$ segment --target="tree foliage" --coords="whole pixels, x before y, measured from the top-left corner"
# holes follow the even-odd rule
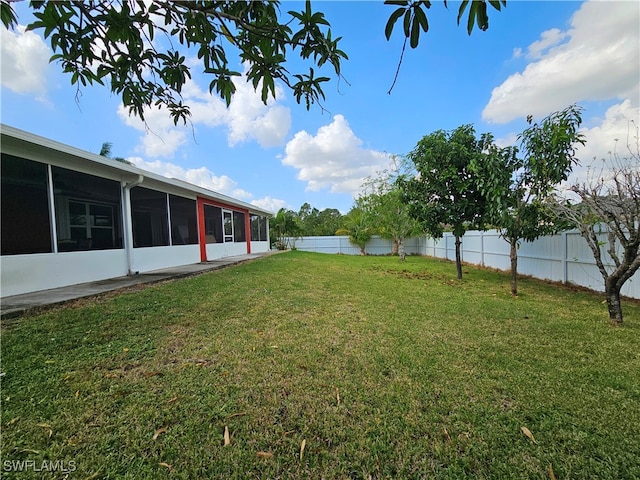
[[[458,278],[462,278],[462,271],[460,251],[461,238],[468,229],[483,228],[485,221],[485,199],[480,190],[471,166],[482,155],[483,141],[476,139],[473,125],[463,125],[450,132],[439,130],[423,137],[407,156],[415,169],[415,175],[399,177],[398,184],[402,191],[404,201],[408,203],[412,215],[419,220],[424,230],[435,238],[441,238],[445,228],[450,228],[456,239],[456,265]]]
[[[301,237],[302,229],[297,215],[294,211],[283,208],[281,208],[273,218],[269,221],[270,229],[270,238],[276,242],[276,248],[281,249],[291,248],[295,246],[295,239]]]
[[[581,124],[581,108],[573,105],[563,110],[551,114],[538,123],[532,124],[519,135],[520,149],[513,147],[500,148],[495,145],[490,134],[482,135],[483,155],[472,162],[472,169],[476,174],[478,186],[486,198],[487,220],[499,228],[502,236],[510,245],[511,271],[511,293],[517,296],[517,250],[521,241],[532,241],[541,236],[553,233],[563,226],[561,222],[551,220],[544,205],[544,200],[556,185],[567,179],[577,161],[575,146],[584,143],[583,135],[577,131]]]
[[[134,165],[123,157],[112,157],[112,150],[113,144],[110,142],[104,142],[101,147],[99,154],[101,156],[107,157],[119,162],[128,164],[129,165]]]
[[[419,44],[421,31],[427,33],[430,28],[426,11],[430,9],[432,4],[431,0],[385,0],[386,5],[397,6],[385,25],[385,35],[388,41],[391,37],[395,26],[402,18],[402,32],[405,37],[400,58],[392,85],[388,92],[390,94],[397,80],[407,42],[414,50]],[[466,25],[469,36],[476,25],[482,31],[486,31],[489,27],[488,5],[498,11],[506,6],[506,0],[463,0],[459,5],[457,21],[458,26],[467,11],[467,20]],[[444,0],[444,6],[448,9],[448,1]]]
[[[83,86],[108,83],[113,93],[119,96],[130,112],[144,120],[146,107],[165,105],[175,122],[186,121],[190,113],[188,105],[183,103],[181,92],[191,75],[185,50],[198,57],[205,73],[210,75],[209,91],[216,93],[229,104],[236,90],[232,78],[241,75],[230,60],[231,53],[237,53],[241,62],[247,66],[247,79],[260,93],[265,104],[270,96],[275,97],[275,82],[280,81],[292,90],[297,101],[310,105],[324,99],[322,86],[330,77],[317,75],[317,70],[326,64],[340,78],[342,61],[348,57],[339,47],[340,37],[335,37],[323,13],[312,10],[309,1],[301,11],[290,10],[282,16],[279,2],[236,1],[232,2],[190,1],[164,1],[144,2],[124,0],[115,2],[31,2],[36,20],[28,26],[28,30],[40,30],[49,41],[54,54],[50,61],[60,61],[63,72],[71,74],[71,83]],[[309,64],[306,72],[290,72],[285,66],[286,58],[294,53]],[[2,21],[7,27],[15,26],[17,21],[7,1],[2,0]]]
[[[69,74],[72,86],[108,85],[133,115],[145,120],[145,109],[154,106],[167,108],[174,122],[186,122],[190,115],[189,106],[183,102],[182,89],[193,74],[187,55],[196,56],[204,73],[210,76],[209,91],[218,95],[229,104],[236,89],[232,78],[242,75],[236,66],[240,63],[247,66],[247,79],[260,94],[263,102],[276,95],[276,82],[280,81],[290,89],[298,103],[303,103],[308,107],[325,99],[323,85],[331,79],[318,71],[327,66],[338,79],[342,78],[342,63],[348,56],[339,46],[342,37],[333,35],[330,24],[322,12],[313,10],[308,0],[302,10],[281,11],[280,1],[183,1],[155,0],[151,2],[122,0],[106,2],[31,1],[36,20],[27,26],[29,30],[39,30],[49,42],[54,53],[50,60],[60,62],[62,71]],[[426,11],[432,6],[428,0],[388,0],[384,2],[396,7],[386,24],[385,33],[388,40],[401,17],[404,35],[414,49],[418,45],[421,33],[430,29]],[[467,15],[467,30],[470,35],[474,25],[484,31],[489,27],[488,5],[498,11],[506,5],[506,0],[463,0],[458,11],[458,23]],[[9,0],[0,0],[0,19],[6,28],[15,28],[18,20]],[[301,72],[290,72],[285,62],[293,56],[302,59],[305,66]],[[241,62],[230,61],[237,56]]]
[[[376,234],[393,241],[393,247],[392,254],[398,254],[404,261],[404,240],[408,237],[422,233],[419,222],[412,216],[408,205],[404,200],[402,192],[396,181],[400,173],[400,167],[396,164],[392,169],[379,172],[377,176],[368,178],[364,186],[364,193],[360,198],[361,203],[371,212],[372,231]]]
[[[302,236],[332,236],[342,226],[342,214],[336,209],[327,208],[321,211],[305,202],[300,208],[297,215],[302,229]]]
[[[270,220],[270,236],[276,243],[277,248],[285,249],[295,247],[295,239],[304,236],[330,236],[335,235],[337,230],[341,228],[343,224],[343,215],[336,209],[332,209],[328,208],[321,211],[306,202],[300,207],[298,212],[288,209],[283,208],[278,211],[275,217]]]
[[[343,227],[336,232],[337,235],[348,235],[350,242],[359,247],[361,251],[361,255],[366,255],[366,245],[373,235],[374,231],[372,224],[371,212],[367,204],[358,198],[355,205],[343,218]]]
[[[611,325],[623,325],[623,315],[620,294],[622,287],[640,268],[640,148],[636,145],[636,151],[629,149],[630,157],[622,159],[618,154],[612,154],[607,169],[581,183],[576,183],[569,188],[578,197],[578,201],[572,201],[557,195],[550,198],[548,204],[557,216],[574,224],[590,249],[603,279],[610,321]],[[636,127],[636,141],[638,131]]]

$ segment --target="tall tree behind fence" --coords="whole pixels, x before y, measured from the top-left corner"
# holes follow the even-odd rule
[[[533,242],[523,242],[518,252],[520,274],[546,280],[558,281],[586,287],[598,291],[604,291],[602,277],[595,263],[592,253],[576,229],[556,235],[542,237]],[[483,231],[468,231],[463,238],[462,258],[465,262],[508,271],[510,267],[509,246],[499,235],[497,230]],[[442,239],[418,237],[405,240],[405,252],[410,255],[423,255],[455,261],[455,237],[450,233],[445,233]],[[359,247],[352,245],[347,236],[319,236],[296,239],[295,245],[298,250],[334,254],[360,255]],[[365,253],[373,255],[389,255],[393,247],[393,241],[374,236],[367,244]],[[623,287],[622,295],[640,300],[640,276],[637,272]]]

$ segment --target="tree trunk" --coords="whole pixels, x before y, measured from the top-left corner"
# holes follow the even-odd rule
[[[510,239],[510,251],[511,273],[511,279],[510,283],[511,289],[511,293],[514,297],[518,295],[517,288],[517,265],[518,261],[517,250],[517,241]]]
[[[461,239],[459,236],[455,236],[455,247],[456,263],[457,275],[457,279],[462,279],[462,272],[461,255],[460,248],[462,241],[461,243]]]
[[[398,246],[398,254],[400,258],[400,260],[404,262],[406,253],[405,254],[404,239],[402,238],[400,239],[399,239],[397,244]]]
[[[399,244],[397,239],[394,239],[393,241],[393,245],[391,255],[395,255],[398,254],[399,250]]]
[[[621,326],[623,323],[623,317],[620,296],[620,289],[617,285],[617,282],[613,281],[611,276],[605,282],[606,299],[609,313],[610,324],[613,326]]]

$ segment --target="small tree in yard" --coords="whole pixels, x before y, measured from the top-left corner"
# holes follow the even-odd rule
[[[543,205],[544,200],[560,182],[566,180],[577,162],[575,148],[576,144],[584,144],[583,135],[578,132],[581,121],[581,108],[573,105],[561,111],[553,113],[539,123],[535,123],[519,135],[521,157],[516,147],[500,148],[494,145],[492,136],[488,133],[482,136],[484,155],[475,159],[471,167],[477,175],[477,181],[482,192],[486,196],[487,220],[501,229],[501,236],[510,244],[511,284],[511,294],[517,296],[517,250],[521,241],[532,241],[543,235],[552,234],[562,227],[561,221],[552,222]]]
[[[400,168],[396,165],[392,170],[386,170],[379,172],[378,176],[368,179],[363,186],[366,194],[362,197],[362,202],[366,203],[371,212],[375,233],[384,238],[391,239],[393,243],[392,255],[399,255],[402,261],[405,257],[404,242],[406,238],[422,233],[419,222],[411,215],[408,204],[404,202],[402,192],[396,182]]]
[[[548,203],[556,214],[572,223],[577,227],[593,254],[597,266],[603,278],[610,322],[614,326],[623,325],[623,315],[620,297],[621,287],[640,269],[640,149],[636,152],[631,152],[630,158],[622,159],[614,153],[612,157],[612,166],[608,173],[571,186],[570,190],[578,196],[580,203],[574,203],[558,196],[552,197]]]
[[[373,235],[373,229],[370,220],[370,212],[360,198],[355,205],[343,218],[343,227],[336,232],[336,235],[348,235],[351,243],[359,247],[362,255],[366,255],[366,244]]]
[[[277,213],[275,217],[270,220],[270,238],[276,238],[277,242],[276,245],[278,249],[283,250],[289,248],[293,248],[295,245],[295,240],[300,234],[302,230],[296,213],[291,210],[287,210],[282,207]],[[292,244],[292,239],[294,239]]]
[[[471,168],[472,161],[482,155],[483,144],[475,137],[473,125],[463,125],[450,132],[439,130],[423,137],[406,157],[414,164],[415,174],[411,176],[405,175],[398,179],[398,184],[403,194],[404,201],[408,203],[412,215],[419,221],[426,232],[436,238],[442,237],[446,225],[450,226],[455,237],[457,278],[462,279],[462,269],[460,248],[462,235],[469,229],[484,227],[485,200],[476,181],[476,177]]]

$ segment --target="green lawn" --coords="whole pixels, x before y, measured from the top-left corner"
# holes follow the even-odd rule
[[[65,462],[70,478],[354,478],[640,479],[640,304],[625,302],[625,327],[610,328],[603,296],[523,278],[518,299],[510,297],[508,275],[466,266],[464,280],[456,281],[454,264],[412,256],[403,264],[395,257],[357,257],[289,252],[208,274],[67,306],[15,321],[2,330],[2,477],[12,478],[9,461],[30,460],[40,469],[44,460]],[[63,478],[67,474],[30,471],[15,478]],[[229,445],[224,445],[225,427],[229,433]]]

